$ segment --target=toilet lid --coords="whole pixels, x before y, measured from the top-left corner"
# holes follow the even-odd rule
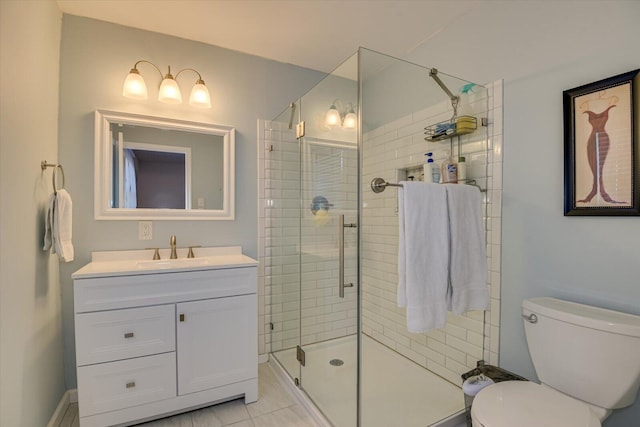
[[[601,423],[597,416],[590,410],[587,404],[574,399],[561,393],[532,382],[524,381],[505,381],[490,386],[480,391],[473,401],[472,408],[472,416],[474,423],[474,427],[538,427],[543,426],[582,427],[600,427]]]

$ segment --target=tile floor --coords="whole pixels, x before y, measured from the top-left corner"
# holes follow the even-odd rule
[[[271,368],[268,364],[259,364],[259,400],[248,405],[244,404],[243,398],[166,418],[139,424],[140,427],[224,427],[228,426],[239,427],[317,427],[316,422],[287,390],[280,383]],[[60,427],[78,427],[77,404],[71,404]]]

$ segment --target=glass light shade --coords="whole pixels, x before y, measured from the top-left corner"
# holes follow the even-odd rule
[[[343,128],[348,129],[355,129],[356,127],[357,121],[357,117],[354,111],[352,110],[345,116],[343,124]]]
[[[330,109],[327,112],[325,118],[325,123],[329,128],[340,125],[341,121],[340,113],[338,111],[335,105],[331,105]]]
[[[178,85],[175,79],[168,73],[163,80],[160,86],[158,97],[159,101],[171,104],[178,104],[182,102],[182,98],[180,90]]]
[[[190,105],[203,108],[211,108],[211,104],[209,92],[207,88],[202,80],[198,80],[194,86],[191,91],[189,102]]]
[[[123,90],[122,94],[125,97],[136,99],[147,99],[148,95],[146,85],[141,75],[139,74],[137,69],[132,69],[126,78],[123,85]]]

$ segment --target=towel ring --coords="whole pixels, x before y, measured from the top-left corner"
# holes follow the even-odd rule
[[[45,160],[41,162],[41,168],[43,172],[48,167],[53,167],[54,169],[52,176],[52,180],[53,190],[55,194],[60,190],[65,188],[65,176],[63,167],[59,164],[50,164]],[[62,177],[62,186],[58,189],[56,179],[58,169],[60,170]]]

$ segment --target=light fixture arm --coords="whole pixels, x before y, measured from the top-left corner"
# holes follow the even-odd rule
[[[332,103],[333,106],[337,107],[337,109],[341,114],[342,115],[343,110],[344,112],[344,107],[342,101],[339,99],[335,99]]]
[[[197,70],[190,68],[186,68],[177,72],[175,76],[175,79],[177,79],[180,74],[185,71],[191,71],[195,72],[198,76],[198,78],[197,83],[204,84],[204,82],[201,75],[200,74]]]
[[[161,81],[164,77],[161,70],[153,63],[147,60],[138,60],[134,65],[130,72],[139,74],[139,72],[137,68],[140,63],[146,63],[151,65],[159,72],[161,79]],[[169,74],[170,72],[170,66],[169,68]]]

